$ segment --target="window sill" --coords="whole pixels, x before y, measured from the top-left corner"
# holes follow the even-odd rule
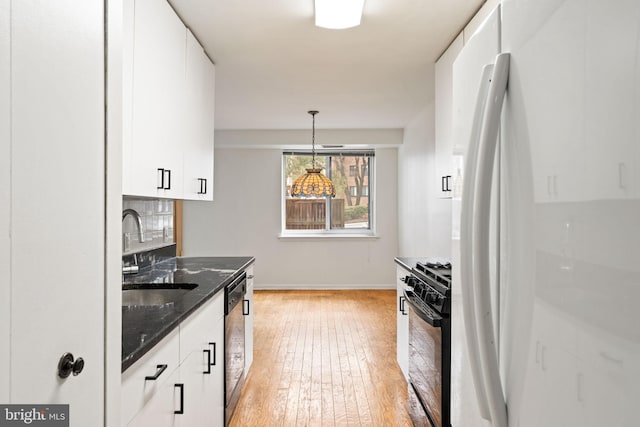
[[[278,234],[278,239],[287,240],[296,240],[307,239],[311,240],[334,239],[356,240],[361,239],[365,240],[370,239],[379,239],[379,236],[372,232],[362,233],[307,233],[286,232]]]

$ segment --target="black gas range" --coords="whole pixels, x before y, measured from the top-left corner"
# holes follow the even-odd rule
[[[450,427],[451,351],[451,264],[438,259],[419,262],[411,269],[411,275],[404,277],[408,288],[405,292],[405,298],[409,307],[409,412],[415,427]]]

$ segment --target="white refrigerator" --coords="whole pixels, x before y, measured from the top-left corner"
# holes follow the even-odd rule
[[[551,427],[640,426],[640,162],[640,0],[504,0],[462,49],[453,67],[453,97],[454,155],[458,171],[454,181],[452,339],[452,427]]]

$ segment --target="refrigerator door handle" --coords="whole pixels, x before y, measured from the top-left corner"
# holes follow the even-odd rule
[[[508,427],[506,405],[502,388],[494,332],[490,285],[490,259],[489,255],[490,243],[491,192],[494,162],[501,114],[509,73],[510,54],[502,53],[497,56],[491,79],[479,140],[476,179],[476,188],[473,204],[474,221],[472,229],[472,252],[473,265],[472,269],[476,287],[475,310],[478,329],[478,341],[480,360],[493,427]]]
[[[477,398],[480,414],[485,419],[490,420],[490,413],[485,391],[485,381],[481,370],[477,337],[477,329],[475,309],[475,285],[476,281],[473,276],[472,266],[473,264],[471,239],[473,231],[473,203],[475,195],[475,176],[477,168],[479,137],[487,99],[488,91],[494,66],[490,64],[483,68],[480,85],[476,100],[469,144],[465,164],[463,182],[463,189],[461,205],[460,243],[461,261],[462,306],[466,340],[469,351],[469,362]]]

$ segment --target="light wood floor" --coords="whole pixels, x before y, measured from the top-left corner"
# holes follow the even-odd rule
[[[406,409],[407,386],[396,361],[396,291],[255,291],[254,361],[231,423],[231,427],[264,426],[380,426],[399,427],[412,425]]]

